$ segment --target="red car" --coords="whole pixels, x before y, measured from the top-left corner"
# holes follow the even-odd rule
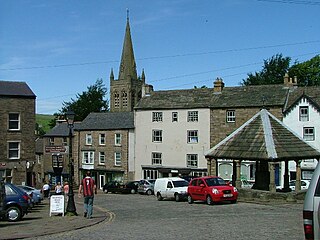
[[[210,205],[214,203],[225,201],[231,201],[231,203],[236,203],[238,196],[238,192],[236,188],[226,183],[222,178],[214,176],[209,176],[205,177],[194,178],[189,184],[188,189],[188,203],[190,204],[197,200],[202,201],[206,201],[207,204]]]

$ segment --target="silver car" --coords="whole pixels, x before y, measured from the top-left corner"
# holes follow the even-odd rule
[[[316,239],[320,239],[320,164],[318,164],[314,172],[308,189],[304,200],[303,214],[303,218],[305,238],[307,240]]]
[[[154,187],[155,179],[142,179],[144,180],[140,180],[138,186],[138,193],[142,194],[153,195],[154,189]]]

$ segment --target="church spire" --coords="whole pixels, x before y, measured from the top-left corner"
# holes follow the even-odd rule
[[[131,36],[129,20],[129,11],[127,8],[127,19],[125,35],[124,40],[122,53],[118,80],[132,79],[136,80],[137,76],[136,65],[134,56],[133,47]]]

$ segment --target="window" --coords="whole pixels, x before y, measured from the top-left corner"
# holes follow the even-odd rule
[[[54,145],[54,137],[50,137],[49,140],[49,144],[50,146]]]
[[[162,142],[162,130],[152,130],[152,142]]]
[[[162,165],[162,153],[157,152],[153,152],[155,153],[152,153],[152,165]]]
[[[20,159],[20,142],[9,142],[8,145],[8,158],[11,159]]]
[[[94,152],[92,151],[83,151],[82,158],[82,163],[85,164],[94,164]]]
[[[308,106],[302,106],[301,108],[300,106],[299,113],[299,120],[302,121],[309,121],[309,115]]]
[[[121,153],[119,152],[115,152],[115,165],[117,166],[121,166]]]
[[[196,130],[190,130],[188,131],[187,132],[187,142],[190,143],[198,143],[198,131]]]
[[[53,156],[52,154],[52,166],[55,167],[63,168],[63,160],[64,162],[63,157],[63,155],[58,154],[54,154]]]
[[[315,136],[314,129],[313,127],[304,127],[303,130],[303,139],[307,141],[313,141],[315,140]]]
[[[127,94],[124,90],[122,93],[122,106],[125,106],[125,108],[128,104],[128,99]]]
[[[162,122],[162,118],[163,116],[162,112],[153,112],[152,115],[152,121],[155,122]]]
[[[65,146],[69,145],[68,144],[67,139],[67,137],[63,137],[63,143],[61,143]]]
[[[119,108],[120,105],[119,94],[120,93],[116,92],[114,94],[114,104],[115,108]]]
[[[190,122],[198,122],[198,111],[188,111],[188,117],[187,121]]]
[[[196,154],[187,154],[187,167],[198,167],[198,155]]]
[[[233,110],[227,110],[226,115],[226,121],[230,123],[231,122],[235,122],[236,118],[235,115],[235,111]]]
[[[152,170],[146,169],[144,170],[143,171],[143,175],[144,177],[142,178],[147,179],[157,179],[159,174],[158,175],[158,170]]]
[[[19,130],[20,128],[20,115],[17,113],[9,113],[9,130]]]
[[[99,134],[99,145],[105,145],[105,134],[103,133],[101,134]]]
[[[121,145],[121,141],[122,137],[120,133],[116,133],[115,136],[115,145],[119,145],[117,146]]]
[[[92,135],[90,134],[86,134],[86,145],[92,145]]]
[[[172,112],[172,122],[178,122],[178,112]]]
[[[105,164],[105,152],[99,152],[99,164]]]

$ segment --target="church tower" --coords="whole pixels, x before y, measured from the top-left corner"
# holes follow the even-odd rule
[[[132,41],[131,37],[129,20],[128,11],[127,14],[127,20],[124,40],[121,59],[119,71],[118,79],[114,79],[114,74],[112,68],[110,75],[110,112],[131,112],[136,104],[141,99],[142,95],[142,88],[145,82],[144,70],[142,74],[144,77],[138,77],[137,73]]]

